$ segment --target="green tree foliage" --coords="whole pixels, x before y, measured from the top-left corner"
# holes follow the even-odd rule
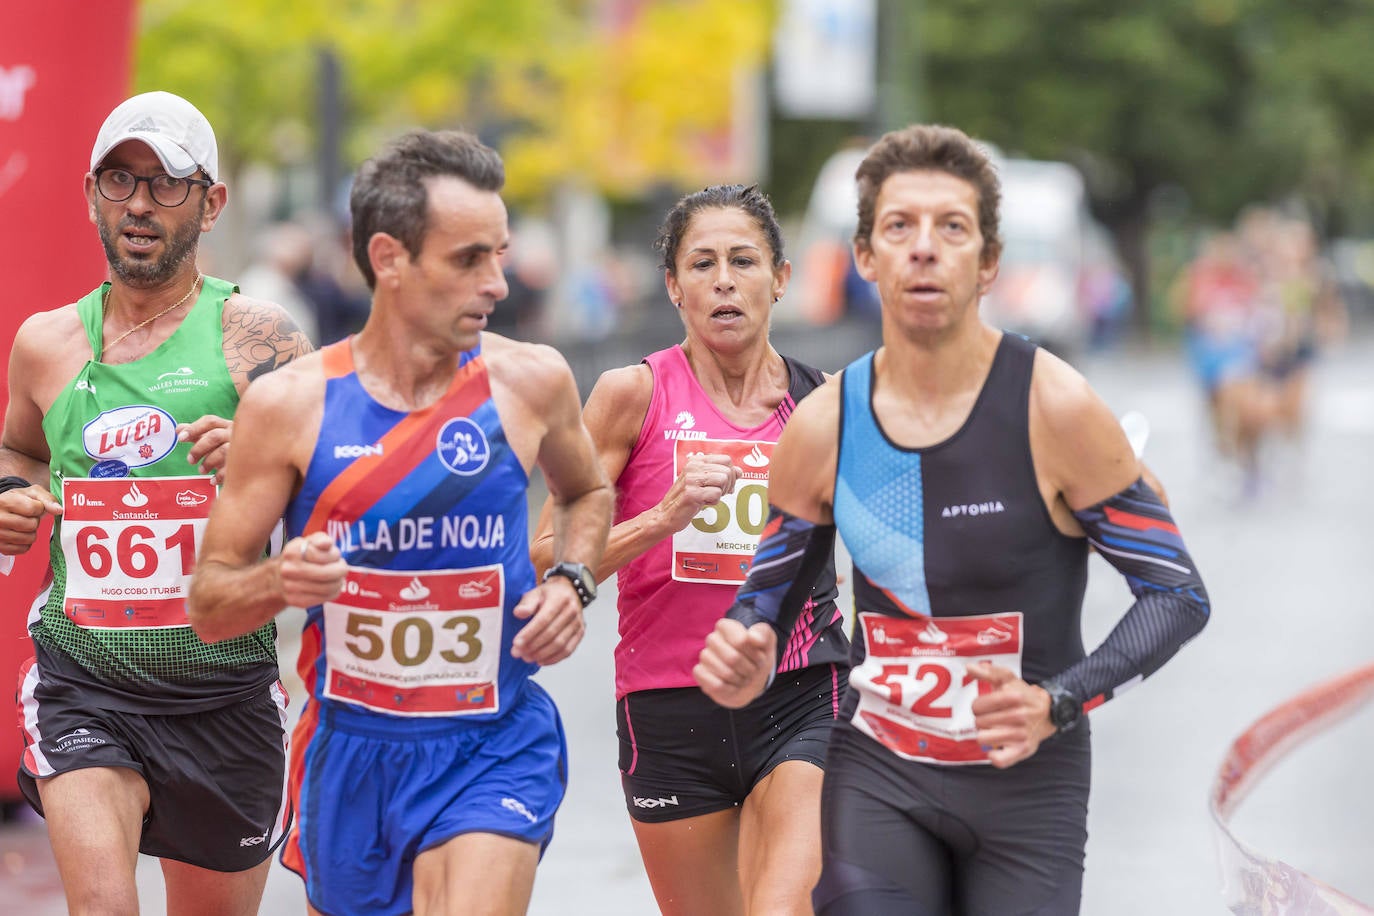
[[[772,21],[772,4],[761,0],[664,0],[644,4],[634,21],[621,29],[585,28],[567,35],[557,52],[521,72],[507,67],[501,80],[500,107],[527,118],[527,128],[513,136],[506,150],[512,173],[534,188],[573,176],[612,194],[634,195],[662,182],[685,187],[720,180],[725,158],[720,147],[729,131],[738,79],[765,61]]]
[[[319,50],[328,47],[342,62],[347,102],[346,159],[354,164],[403,127],[465,125],[499,141],[508,161],[509,191],[517,197],[536,197],[557,182],[575,178],[612,193],[633,193],[658,181],[707,181],[708,142],[729,127],[733,79],[742,67],[757,66],[766,54],[774,7],[772,0],[648,0],[640,5],[592,0],[371,0],[242,0],[219,4],[171,0],[141,0],[137,66],[138,89],[167,88],[194,100],[218,128],[226,172],[252,160],[274,163],[302,161],[316,140],[316,69]],[[608,21],[607,12],[621,14],[621,22]]]
[[[1226,221],[1248,202],[1300,195],[1316,209],[1347,220],[1367,217],[1374,172],[1374,87],[1367,68],[1368,49],[1374,46],[1374,5],[1353,0],[1300,3],[1281,0],[926,0],[913,37],[927,90],[925,117],[958,125],[1017,154],[1075,162],[1087,176],[1096,208],[1117,234],[1143,288],[1144,235],[1152,198],[1162,187],[1182,188],[1196,215]]]
[[[249,159],[280,161],[290,124],[307,120],[312,100],[310,90],[314,61],[307,38],[321,32],[327,0],[305,0],[287,5],[262,0],[241,0],[234,4],[185,3],[178,0],[144,0],[139,6],[139,29],[135,60],[136,90],[167,89],[191,99],[216,126],[222,170],[231,176]]]

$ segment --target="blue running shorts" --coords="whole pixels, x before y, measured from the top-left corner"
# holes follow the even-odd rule
[[[296,734],[303,763],[291,779],[299,808],[296,828],[283,848],[282,863],[303,877],[310,905],[328,916],[399,916],[412,910],[413,868],[417,855],[465,833],[478,832],[508,836],[546,847],[552,835],[554,815],[564,796],[566,784],[566,741],[558,712],[548,694],[530,680],[514,707],[497,721],[473,723],[442,719],[384,717],[345,708],[329,708],[315,717],[307,707]]]

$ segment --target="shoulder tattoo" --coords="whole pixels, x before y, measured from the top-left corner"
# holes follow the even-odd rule
[[[269,307],[260,303],[245,302],[225,309],[223,320],[223,340],[226,363],[232,376],[250,381],[285,364],[298,357],[313,350],[314,346],[283,310]]]

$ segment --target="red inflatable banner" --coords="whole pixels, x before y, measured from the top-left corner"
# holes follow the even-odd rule
[[[1351,898],[1285,862],[1269,857],[1240,840],[1230,828],[1231,815],[1265,774],[1293,748],[1329,728],[1374,698],[1374,665],[1367,665],[1304,691],[1266,713],[1233,742],[1217,774],[1210,797],[1222,873],[1223,897],[1230,912],[1247,916],[1374,916],[1374,908]]]
[[[129,94],[135,0],[50,0],[40,4],[11,4],[0,11],[0,264],[0,353],[8,357],[17,328],[29,315],[74,301],[106,278],[105,261],[83,198],[82,183],[97,130],[110,110]],[[47,549],[41,545],[19,560],[10,576],[0,579],[0,699],[12,697],[20,662],[32,654],[23,621],[46,568]],[[0,802],[20,798],[14,776],[22,744],[16,720],[0,713]],[[7,373],[0,373],[0,388],[8,401]]]

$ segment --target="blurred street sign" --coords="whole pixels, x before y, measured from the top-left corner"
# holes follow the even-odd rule
[[[778,109],[785,117],[802,118],[865,119],[876,103],[875,69],[876,51],[876,0],[785,0],[774,37],[775,93]]]

